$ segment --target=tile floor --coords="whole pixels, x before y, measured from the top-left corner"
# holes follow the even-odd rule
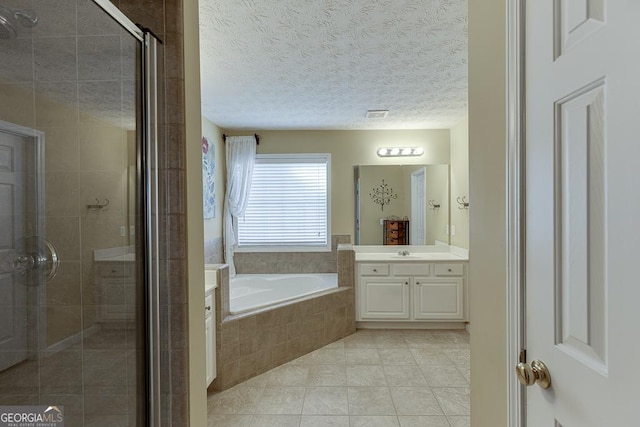
[[[296,427],[392,427],[461,427],[470,425],[469,382],[469,335],[464,331],[438,330],[358,330],[355,334],[333,343],[225,391],[208,395],[208,425],[219,427],[253,426]]]
[[[45,405],[56,404],[64,406],[66,425],[77,426],[84,425],[97,427],[132,426],[136,424],[136,413],[139,409],[136,404],[136,366],[137,353],[135,341],[136,334],[134,328],[104,329],[86,334],[81,340],[59,351],[42,351],[37,358],[27,360],[0,373],[0,405]]]

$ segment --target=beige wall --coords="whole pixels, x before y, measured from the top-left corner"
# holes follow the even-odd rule
[[[505,172],[506,132],[506,2],[502,0],[489,0],[480,2],[469,2],[469,189],[472,200],[470,222],[470,268],[469,272],[471,317],[471,397],[472,427],[507,427],[507,381],[508,363],[506,359],[506,242],[505,196],[506,192]]]
[[[222,138],[222,132],[216,125],[206,118],[202,116],[202,135],[206,137],[210,144],[210,149],[215,149],[215,160],[216,164],[215,175],[215,190],[216,194],[215,213],[215,218],[207,219],[204,220],[204,239],[207,240],[222,237],[223,211],[223,205],[225,186],[226,163],[224,145]]]
[[[451,167],[451,225],[455,227],[456,231],[455,236],[451,235],[450,239],[452,245],[464,248],[469,248],[469,209],[458,209],[459,205],[455,199],[465,196],[469,201],[469,122],[466,118],[451,129],[451,159],[450,163]]]
[[[185,152],[186,174],[187,237],[189,262],[187,267],[188,283],[188,330],[189,350],[188,355],[189,377],[189,424],[193,426],[205,426],[207,417],[205,365],[206,351],[205,345],[204,278],[204,247],[203,240],[204,232],[202,178],[202,158],[201,141],[202,133],[200,85],[199,40],[199,15],[198,1],[183,1],[184,18],[184,74],[189,77],[184,80],[185,108],[185,135],[187,143]]]
[[[450,157],[449,144],[450,132],[446,129],[438,130],[387,130],[353,131],[344,130],[328,131],[278,131],[256,130],[260,137],[258,153],[300,153],[327,152],[332,154],[332,234],[343,234],[354,235],[354,198],[353,165],[363,165],[448,163]],[[422,156],[411,158],[379,158],[376,153],[377,148],[384,147],[403,147],[401,146],[423,147],[426,153]],[[225,131],[231,135],[245,135],[255,131]]]

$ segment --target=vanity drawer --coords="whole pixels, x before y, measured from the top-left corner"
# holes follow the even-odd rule
[[[435,276],[462,276],[464,272],[464,268],[463,264],[456,264],[436,263],[435,266]]]
[[[430,276],[430,264],[422,263],[394,263],[393,266],[393,276]]]
[[[399,228],[399,222],[397,221],[387,221],[386,226],[386,230],[390,231],[392,230],[396,230],[396,232]]]
[[[366,276],[389,276],[389,264],[361,264],[360,269],[360,274]]]

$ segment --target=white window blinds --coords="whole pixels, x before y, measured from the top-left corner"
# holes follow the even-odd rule
[[[325,247],[329,246],[330,154],[303,154],[298,155],[257,155],[249,199],[244,217],[237,221],[239,246],[282,246]]]

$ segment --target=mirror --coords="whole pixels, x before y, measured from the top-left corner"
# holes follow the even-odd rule
[[[450,172],[448,164],[433,164],[429,165],[362,165],[354,167],[355,193],[355,245],[383,245],[385,233],[383,219],[391,219],[408,220],[409,244],[422,245],[449,244],[449,177]]]

